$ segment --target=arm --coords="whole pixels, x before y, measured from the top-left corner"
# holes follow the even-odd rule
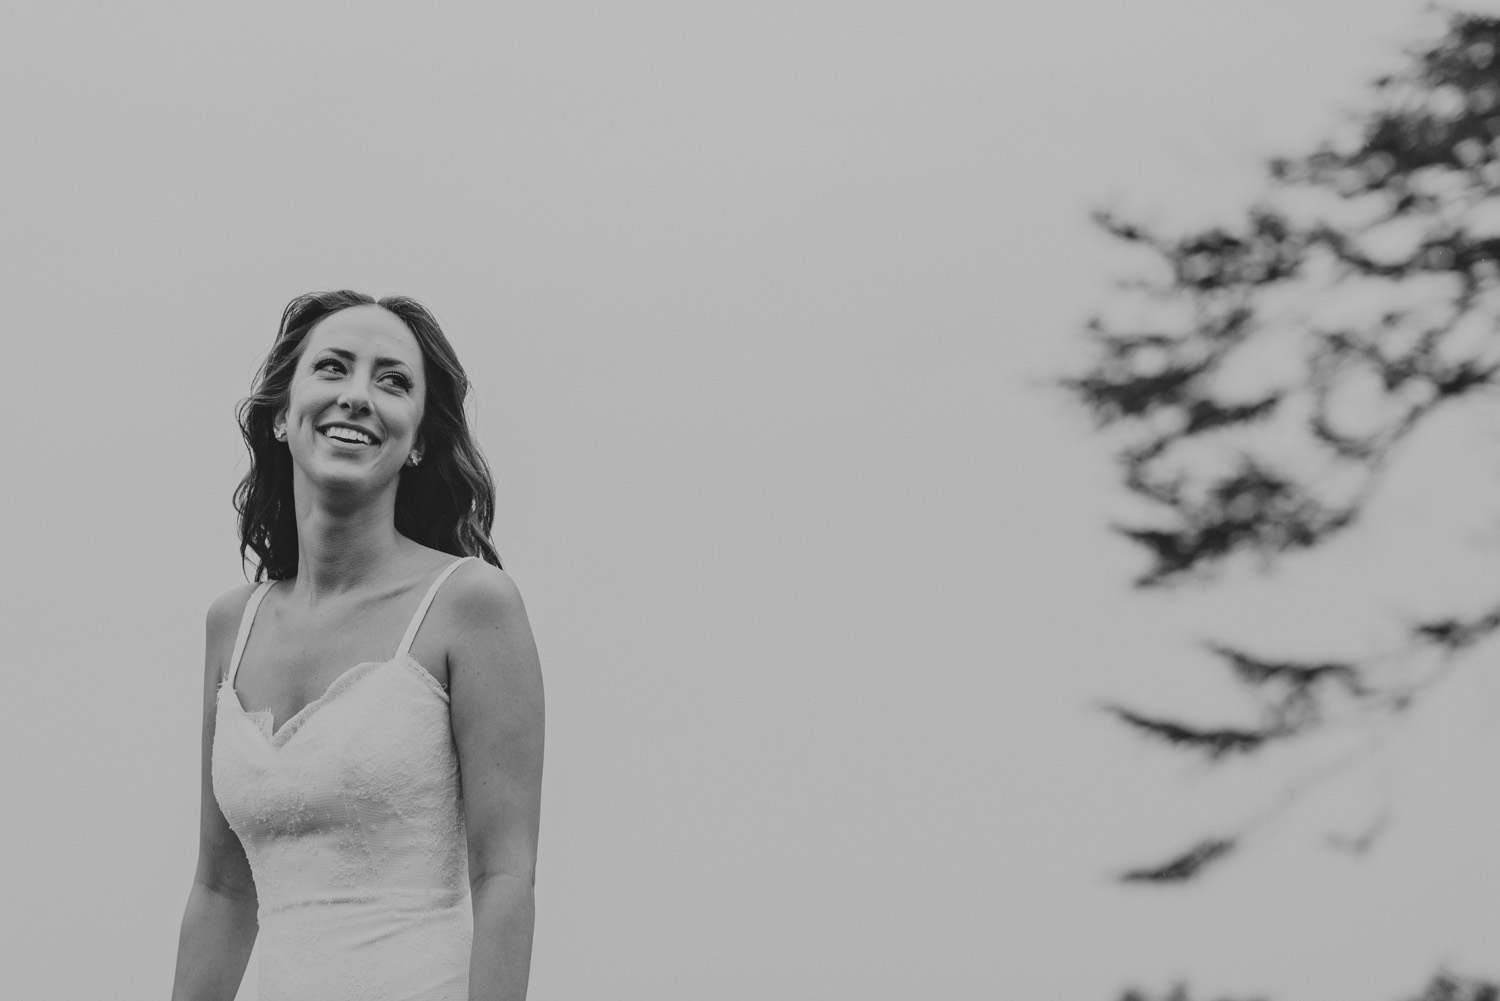
[[[234,1001],[257,934],[257,896],[242,845],[223,816],[212,788],[212,751],[215,725],[217,688],[224,673],[246,599],[253,587],[239,587],[218,598],[208,612],[201,755],[200,846],[196,871],[181,926],[172,1001]]]
[[[456,574],[454,602],[455,638],[449,652],[451,713],[461,775],[474,922],[469,985],[469,1001],[521,1001],[526,996],[534,921],[534,881],[540,810],[544,726],[543,691],[537,652],[520,594],[507,574],[484,563],[474,571]]]

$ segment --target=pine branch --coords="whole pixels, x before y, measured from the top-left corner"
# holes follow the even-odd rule
[[[1285,731],[1266,729],[1259,730],[1230,727],[1208,728],[1194,727],[1157,717],[1150,717],[1116,704],[1104,704],[1101,708],[1148,735],[1169,744],[1201,752],[1211,761],[1218,761],[1235,754],[1244,754],[1258,749],[1270,740],[1290,735]]]
[[[1122,882],[1172,883],[1189,880],[1198,875],[1203,868],[1225,857],[1237,847],[1237,842],[1231,839],[1211,838],[1202,841],[1186,852],[1158,866],[1127,871],[1118,878]]]

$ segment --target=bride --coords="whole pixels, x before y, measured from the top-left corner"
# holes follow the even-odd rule
[[[181,928],[172,1001],[233,1001],[258,936],[261,1001],[419,1001],[525,998],[530,961],[543,747],[543,694],[538,658],[521,598],[487,537],[493,517],[493,483],[463,411],[469,380],[429,311],[404,296],[379,300],[348,291],[299,296],[285,310],[277,338],[238,417],[252,460],[236,495],[242,554],[255,553],[257,582],[221,595],[208,610],[202,741],[202,796],[199,857]]]

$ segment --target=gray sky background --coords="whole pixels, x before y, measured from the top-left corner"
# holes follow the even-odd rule
[[[5,620],[12,667],[0,752],[7,764],[5,979],[27,997],[166,997],[195,855],[203,611],[241,577],[229,497],[246,464],[232,417],[290,296],[335,286],[414,295],[437,312],[476,384],[478,432],[498,476],[497,546],[526,598],[544,661],[549,713],[534,999],[1113,999],[1128,985],[1308,1001],[1364,1001],[1416,990],[1440,964],[1500,976],[1494,909],[1500,697],[1495,679],[1470,671],[1362,764],[1267,828],[1242,858],[1181,892],[1126,890],[1108,878],[1260,808],[1306,765],[1348,751],[1335,740],[1259,768],[1210,775],[1131,737],[1091,707],[1105,697],[1190,713],[1242,708],[1192,642],[1205,635],[1342,652],[1391,637],[1395,612],[1490,597],[1496,577],[1494,434],[1453,422],[1338,555],[1270,582],[1248,575],[1213,594],[1144,599],[1127,587],[1143,560],[1105,527],[1131,511],[1087,422],[1039,384],[1078,358],[1076,330],[1130,263],[1087,223],[1090,207],[1115,204],[1172,225],[1230,216],[1255,187],[1259,160],[1325,134],[1428,19],[1411,0],[1258,0],[1251,2],[771,3],[746,4],[8,4],[0,28],[5,356]],[[1326,850],[1329,833],[1355,833],[1388,808],[1388,837],[1361,859]]]

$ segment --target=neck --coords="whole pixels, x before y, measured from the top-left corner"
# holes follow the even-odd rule
[[[396,483],[376,497],[334,496],[307,483],[294,473],[294,489],[298,542],[298,566],[291,593],[309,604],[357,590],[387,575],[407,541],[395,530]]]

